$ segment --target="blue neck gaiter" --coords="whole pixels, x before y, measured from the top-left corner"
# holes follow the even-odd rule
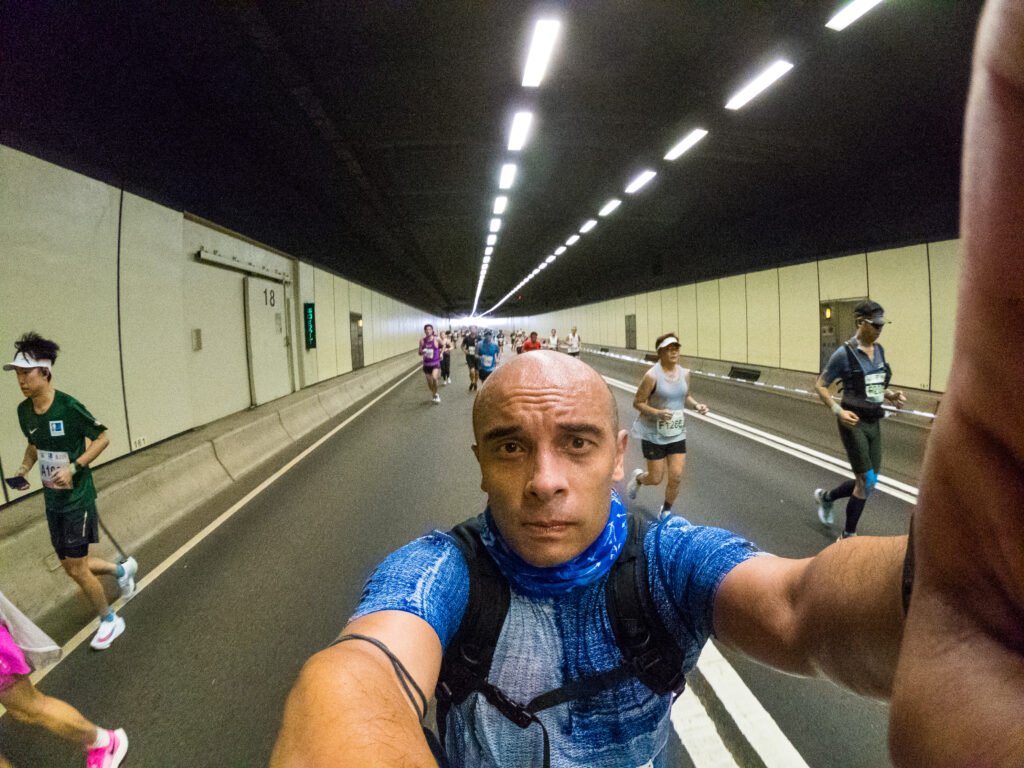
[[[518,592],[534,598],[550,597],[563,594],[571,590],[589,585],[608,573],[625,543],[628,533],[628,517],[626,509],[616,492],[612,490],[608,520],[603,530],[592,544],[574,558],[564,563],[549,567],[540,567],[529,564],[516,554],[502,538],[494,522],[489,508],[485,510],[485,525],[481,533],[481,540],[503,574]]]

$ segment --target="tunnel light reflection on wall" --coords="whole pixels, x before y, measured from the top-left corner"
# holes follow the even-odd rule
[[[730,110],[738,110],[762,92],[793,68],[792,64],[784,60],[777,60],[763,72],[752,80],[732,97],[724,107]]]
[[[826,27],[836,31],[841,31],[847,27],[881,2],[883,0],[855,0],[843,8],[837,13],[826,23]]]

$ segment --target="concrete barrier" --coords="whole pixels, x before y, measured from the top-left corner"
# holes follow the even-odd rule
[[[190,513],[308,433],[409,372],[420,363],[417,354],[411,352],[319,384],[251,410],[235,414],[97,468],[94,473],[98,491],[98,509],[105,524],[129,552],[136,552],[172,526],[188,522]],[[77,588],[64,573],[50,544],[42,495],[34,494],[0,510],[0,590],[31,618],[46,627],[77,599]],[[101,535],[101,542],[91,552],[111,561],[118,558],[108,538]]]

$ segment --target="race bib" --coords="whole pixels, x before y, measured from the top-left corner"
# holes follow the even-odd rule
[[[474,345],[470,345],[466,347],[466,354],[471,356],[476,354],[476,348]]]
[[[660,436],[665,437],[674,437],[679,435],[683,432],[685,419],[683,410],[672,411],[672,417],[667,420],[658,420],[657,425],[657,430]]]
[[[492,367],[494,363],[494,357],[491,355],[481,355],[480,359],[482,367],[488,368]]]
[[[41,479],[43,486],[50,488],[57,488],[55,482],[56,478],[56,474],[61,468],[70,466],[69,454],[65,452],[37,450],[37,455],[39,462]]]
[[[433,360],[435,352],[434,348],[430,347],[425,347],[422,351],[422,355],[424,359],[428,361]]]
[[[885,386],[885,372],[877,372],[865,375],[865,396],[868,401],[874,403],[882,403],[884,400]]]

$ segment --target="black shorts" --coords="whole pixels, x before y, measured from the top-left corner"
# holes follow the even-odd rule
[[[476,355],[465,354],[465,358],[467,366],[471,369],[476,369],[478,366],[478,360]]]
[[[645,459],[650,460],[661,460],[672,454],[686,454],[686,439],[680,441],[664,445],[651,442],[645,440],[641,440],[642,453]]]
[[[479,379],[481,382],[485,381],[494,371],[481,369],[478,371]]]
[[[837,420],[840,436],[853,471],[857,474],[864,474],[873,469],[876,473],[881,469],[882,451],[879,421],[867,421],[862,418],[854,427],[847,427]]]
[[[68,558],[78,558],[87,556],[89,545],[98,543],[98,519],[96,507],[95,505],[82,509],[53,513],[48,510],[46,514],[50,532],[51,543],[60,560]]]
[[[425,375],[429,376],[433,376],[435,372],[439,370],[439,366],[423,366],[423,371]]]

